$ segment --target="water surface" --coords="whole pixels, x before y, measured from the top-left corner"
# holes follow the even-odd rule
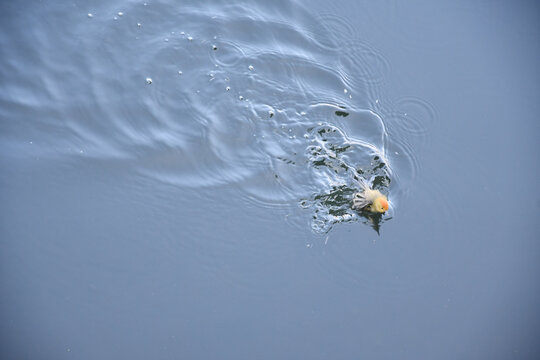
[[[1,253],[1,350],[4,358],[362,358],[537,358],[536,334],[539,330],[536,226],[540,197],[536,187],[538,143],[538,8],[534,3],[496,4],[461,2],[451,4],[343,1],[303,5],[293,1],[255,2],[94,1],[65,4],[29,1],[2,4],[0,41]],[[367,179],[389,196],[391,211],[380,217],[356,213],[349,206],[360,179]]]

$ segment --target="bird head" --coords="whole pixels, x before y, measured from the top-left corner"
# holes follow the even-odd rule
[[[373,201],[372,208],[373,211],[378,213],[382,213],[386,212],[389,208],[389,205],[386,197],[384,196],[380,196]]]

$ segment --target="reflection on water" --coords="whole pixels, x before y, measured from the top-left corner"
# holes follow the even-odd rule
[[[424,136],[427,106],[419,99],[402,99],[393,104],[384,98],[381,89],[389,65],[382,55],[358,36],[346,21],[331,15],[313,16],[304,8],[287,2],[252,7],[229,4],[187,2],[180,6],[158,2],[145,4],[132,3],[120,9],[91,9],[92,16],[85,15],[73,37],[59,34],[58,43],[85,57],[64,66],[52,51],[44,54],[41,60],[50,70],[42,75],[46,93],[37,95],[41,104],[53,102],[80,114],[80,118],[64,118],[59,122],[53,110],[49,119],[42,116],[32,124],[36,127],[54,126],[58,132],[45,131],[41,144],[56,156],[89,157],[123,162],[146,176],[181,187],[200,188],[235,184],[242,188],[244,200],[263,206],[302,207],[311,212],[311,228],[316,232],[328,232],[335,223],[364,220],[377,229],[391,214],[375,217],[357,213],[350,208],[352,193],[358,191],[358,177],[370,180],[389,197],[393,210],[418,169],[411,136]],[[77,79],[81,73],[88,74],[88,82],[82,89]],[[53,77],[61,73],[73,74],[60,84]],[[3,101],[18,102],[27,97],[7,99]],[[68,93],[73,101],[63,102]],[[85,33],[100,34],[88,38]],[[58,139],[58,133],[67,134]]]

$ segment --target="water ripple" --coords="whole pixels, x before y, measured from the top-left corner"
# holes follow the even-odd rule
[[[331,14],[314,17],[304,7],[285,1],[277,5],[241,6],[215,2],[203,4],[188,2],[181,6],[156,2],[148,6],[133,3],[122,10],[123,16],[117,17],[118,9],[94,9],[92,17],[86,17],[72,37],[59,35],[57,42],[81,58],[77,65],[63,66],[60,56],[43,55],[39,61],[52,70],[47,74],[76,76],[82,73],[88,74],[88,84],[84,91],[72,94],[69,105],[81,117],[61,120],[62,131],[71,134],[63,140],[62,149],[85,148],[84,153],[66,151],[65,156],[80,156],[129,161],[144,176],[181,187],[196,188],[234,185],[240,187],[245,201],[256,206],[300,208],[309,215],[309,227],[318,234],[328,232],[336,223],[362,220],[375,227],[390,218],[407,187],[419,170],[414,137],[425,136],[429,127],[425,120],[437,116],[432,108],[422,100],[410,97],[391,102],[384,99],[381,90],[390,68],[388,61],[373,47],[361,39],[351,24]],[[390,195],[392,207],[387,215],[374,219],[350,210],[350,200],[361,178],[373,181],[374,185]],[[64,84],[53,77],[44,76],[41,80],[51,103],[64,98],[71,88],[81,88],[67,78]],[[15,99],[1,99],[26,105],[33,97],[20,96]],[[100,36],[84,37],[90,31]],[[299,222],[307,221],[303,216],[297,216]]]

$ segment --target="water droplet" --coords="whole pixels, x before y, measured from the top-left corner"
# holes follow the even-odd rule
[[[147,84],[152,84],[152,79],[148,77],[146,79]]]
[[[182,71],[178,71],[178,75],[182,76],[181,75],[184,73]]]
[[[249,65],[248,69],[251,71],[255,70],[253,69],[255,68],[251,65]]]
[[[92,19],[93,15],[92,13],[88,13],[87,15],[90,19],[91,17]]]
[[[226,91],[230,91],[230,87],[228,86],[224,89],[226,89]]]
[[[123,16],[124,15],[123,12],[118,12],[117,15],[119,16]]]
[[[216,45],[212,45],[212,48],[214,51],[217,50],[217,46]]]

